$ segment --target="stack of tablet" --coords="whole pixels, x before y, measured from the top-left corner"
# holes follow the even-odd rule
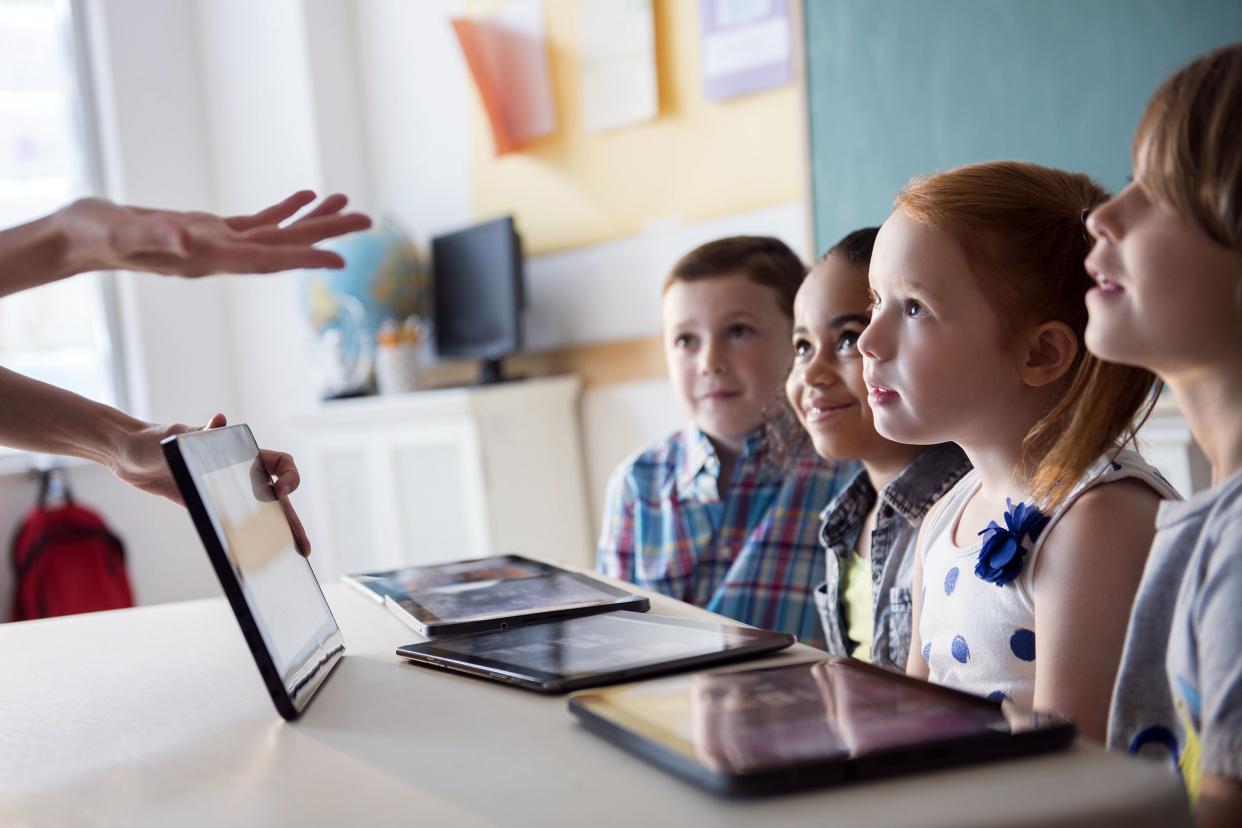
[[[675,670],[707,665],[781,649],[795,642],[791,635],[648,615],[649,600],[587,576],[514,555],[432,566],[346,576],[344,580],[387,607],[411,627],[432,640],[400,647],[396,653],[414,662],[467,673],[543,692],[555,693]]]

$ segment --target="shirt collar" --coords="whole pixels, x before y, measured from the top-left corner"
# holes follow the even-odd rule
[[[874,504],[876,493],[864,468],[860,466],[848,483],[820,514],[821,522],[819,533],[820,543],[827,548],[852,547],[866,515]]]
[[[886,486],[880,496],[897,513],[912,525],[920,522],[930,507],[962,477],[971,467],[965,455],[954,443],[944,443],[929,447]],[[861,466],[852,479],[821,513],[820,542],[827,548],[852,547],[856,542],[858,532],[868,511],[874,506],[877,495],[866,471]]]
[[[692,425],[683,432],[682,449],[679,455],[676,470],[676,479],[679,491],[686,493],[697,491],[697,480],[702,473],[709,476],[713,482],[719,480],[720,468],[720,461],[716,450],[709,437],[696,425]],[[746,436],[734,475],[750,460],[754,458],[762,460],[763,440],[763,428],[761,427]]]
[[[963,476],[972,468],[963,451],[955,443],[942,443],[927,447],[920,456],[884,489],[881,496],[896,511],[912,524],[921,521],[931,506]]]
[[[1162,501],[1157,509],[1156,530],[1163,530],[1192,519],[1197,519],[1205,512],[1209,511],[1223,499],[1228,498],[1235,492],[1242,488],[1242,472],[1238,472],[1216,486],[1195,493],[1184,500],[1167,499]]]
[[[676,470],[676,478],[679,490],[685,492],[692,491],[695,487],[695,480],[700,473],[705,472],[714,478],[719,474],[719,461],[714,447],[707,436],[696,426],[692,425],[683,433],[682,450],[679,454]]]

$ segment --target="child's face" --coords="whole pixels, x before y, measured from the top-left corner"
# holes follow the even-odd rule
[[[674,390],[685,413],[710,437],[737,449],[745,436],[761,424],[765,407],[776,400],[790,362],[789,344],[792,321],[780,310],[775,289],[754,283],[740,274],[686,281],[674,281],[665,292],[662,303],[662,331],[666,361]]]
[[[1004,347],[1001,320],[979,288],[961,247],[946,233],[916,222],[899,208],[883,225],[876,240],[869,272],[873,301],[872,319],[859,341],[875,426],[880,434],[894,441],[913,444],[931,444],[945,441],[986,442],[995,439],[998,425],[1007,421],[1013,401],[1021,398],[1023,387],[1011,348]]]
[[[1086,266],[1098,285],[1087,293],[1089,320],[1085,336],[1087,347],[1102,359],[1146,367],[1166,377],[1190,368],[1224,360],[1235,361],[1242,342],[1237,335],[1242,326],[1242,253],[1221,245],[1166,206],[1150,201],[1136,182],[1090,214],[1087,226],[1096,241]]]
[[[793,349],[794,362],[786,383],[786,394],[799,420],[810,436],[817,452],[827,459],[866,459],[892,444],[876,432],[867,398],[868,392],[863,377],[863,359],[856,342],[870,320],[870,300],[866,265],[851,264],[838,255],[830,255],[812,270],[798,292],[794,307]]]

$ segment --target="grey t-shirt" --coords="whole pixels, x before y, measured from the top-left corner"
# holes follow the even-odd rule
[[[1242,476],[1239,472],[1218,486],[1182,502],[1167,501],[1160,506],[1153,545],[1134,605],[1111,708],[1108,739],[1110,748],[1163,759],[1179,767],[1192,799],[1197,795],[1202,772],[1242,781],[1242,610]]]

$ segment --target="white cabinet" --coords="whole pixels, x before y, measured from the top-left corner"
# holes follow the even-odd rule
[[[589,568],[594,559],[578,424],[579,380],[575,377],[551,377],[486,386],[327,402],[294,420],[302,444],[299,464],[308,485],[316,532],[314,561],[320,577],[515,552]]]

